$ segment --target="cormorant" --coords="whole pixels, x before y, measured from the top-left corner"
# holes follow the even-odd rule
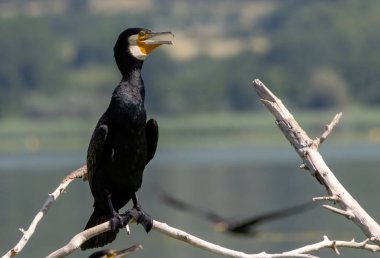
[[[141,245],[134,245],[128,248],[119,250],[111,249],[106,249],[98,251],[90,255],[89,258],[123,258],[132,253],[143,248],[142,247]]]
[[[189,212],[203,217],[213,223],[216,230],[222,232],[233,233],[245,235],[258,233],[252,228],[259,224],[273,220],[279,219],[288,216],[296,214],[307,210],[313,207],[315,207],[315,203],[311,201],[282,209],[261,214],[262,215],[255,215],[245,219],[239,220],[233,220],[227,219],[212,211],[201,208],[185,202],[173,197],[166,193],[161,189],[157,188],[157,193],[163,202],[176,209],[183,211]]]
[[[138,213],[136,220],[142,224],[147,232],[152,228],[152,218],[141,209],[137,199],[136,194],[142,183],[143,171],[148,162],[154,157],[157,146],[158,136],[158,125],[154,119],[147,120],[146,112],[144,106],[145,89],[141,75],[141,71],[144,60],[152,51],[161,45],[173,43],[162,38],[173,33],[169,32],[153,32],[147,29],[139,28],[128,28],[120,34],[114,47],[114,56],[118,67],[122,75],[122,80],[114,91],[109,106],[96,125],[87,151],[87,176],[92,194],[94,198],[94,210],[85,228],[87,229],[110,220],[112,230],[101,234],[86,241],[81,247],[84,250],[89,248],[100,247],[113,241],[116,237],[119,228],[125,225],[123,218],[117,211],[132,199],[133,203],[134,214]]]

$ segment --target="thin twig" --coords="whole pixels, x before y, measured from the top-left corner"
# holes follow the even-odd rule
[[[320,197],[315,197],[311,199],[314,201],[333,201],[334,203],[336,202],[338,198],[333,196],[322,196]]]
[[[355,216],[350,212],[345,210],[344,210],[328,205],[321,205],[328,210],[329,210],[335,213],[343,216],[350,220]]]
[[[341,112],[337,114],[336,114],[331,122],[325,126],[325,131],[321,134],[322,135],[315,140],[314,139],[314,143],[317,149],[322,143],[323,143],[330,134],[335,126],[338,124],[340,119],[342,115],[342,112]]]

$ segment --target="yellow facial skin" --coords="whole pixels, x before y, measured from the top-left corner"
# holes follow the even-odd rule
[[[129,50],[131,54],[135,57],[140,60],[144,60],[151,52],[160,46],[164,44],[171,44],[173,43],[169,40],[165,40],[159,39],[163,36],[168,36],[168,35],[172,36],[174,35],[170,32],[154,32],[147,30],[143,30],[138,33],[139,34],[134,35],[129,38],[129,46],[130,44]]]
[[[172,44],[172,42],[170,41],[166,41],[160,40],[155,38],[162,35],[169,35],[173,36],[174,35],[170,32],[160,32],[156,33],[149,31],[144,31],[144,30],[139,32],[137,39],[137,44],[139,47],[142,53],[148,55],[155,49],[160,46],[164,44]]]
[[[144,41],[139,39],[137,42],[138,47],[139,47],[141,52],[146,55],[149,55],[154,49],[158,48],[161,44],[146,44]]]

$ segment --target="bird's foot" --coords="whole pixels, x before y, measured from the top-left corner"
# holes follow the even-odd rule
[[[125,218],[124,220],[123,216],[116,212],[114,212],[110,220],[111,230],[114,231],[114,232],[123,227],[126,225],[125,222]]]
[[[138,208],[139,212],[140,212],[139,216],[137,220],[137,223],[142,225],[147,233],[149,233],[151,230],[153,226],[153,219],[151,215],[150,215],[140,208]]]
[[[134,207],[129,210],[126,211],[124,215],[125,216],[124,225],[128,224],[133,218],[135,220],[137,224],[141,224],[144,228],[147,233],[149,233],[153,226],[153,218],[140,207]]]

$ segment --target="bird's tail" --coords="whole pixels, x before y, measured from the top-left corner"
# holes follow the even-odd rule
[[[84,250],[92,248],[101,247],[107,244],[112,242],[116,237],[118,230],[116,231],[108,231],[93,237],[88,240],[81,245],[81,249]],[[104,214],[100,213],[95,210],[94,210],[85,228],[85,230],[110,220],[110,215],[108,214]]]

